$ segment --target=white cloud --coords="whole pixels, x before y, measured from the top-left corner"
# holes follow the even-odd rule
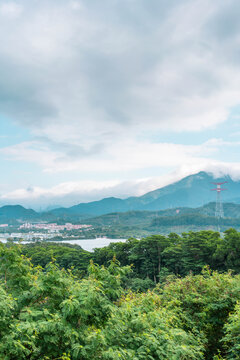
[[[146,169],[154,167],[169,168],[175,168],[180,166],[209,161],[210,157],[218,152],[222,145],[235,145],[231,143],[224,142],[220,139],[212,139],[200,145],[189,145],[165,143],[152,143],[145,141],[138,142],[133,140],[126,139],[120,143],[110,143],[105,149],[103,154],[96,154],[94,149],[93,154],[91,151],[87,154],[81,147],[70,147],[69,151],[70,155],[66,156],[66,150],[62,144],[63,149],[59,148],[58,151],[54,151],[49,147],[45,145],[43,146],[41,142],[33,141],[26,142],[1,149],[0,154],[4,155],[8,160],[15,160],[33,163],[41,166],[45,172],[64,172],[78,170],[91,174],[93,172],[107,172],[112,174],[127,171],[132,171],[140,169]],[[77,153],[73,157],[73,152]]]
[[[30,140],[0,150],[0,154],[5,159],[37,164],[45,174],[82,172],[91,179],[91,173],[108,174],[122,184],[123,178],[138,178],[137,172],[151,175],[150,169],[161,169],[161,172],[176,169],[183,175],[219,164],[218,156],[221,148],[240,145],[225,140],[213,139],[194,145],[177,144],[167,139],[158,143],[152,143],[153,134],[162,138],[166,132],[200,132],[207,129],[215,129],[220,124],[227,120],[232,108],[240,103],[240,74],[239,65],[240,25],[239,21],[240,3],[236,0],[212,2],[208,0],[160,1],[129,0],[103,1],[66,0],[38,1],[24,0],[20,2],[3,2],[0,6],[0,64],[1,68],[0,87],[0,115],[30,130]],[[34,187],[37,197],[49,191]],[[116,185],[106,184],[109,189]],[[232,164],[233,168],[238,168],[238,164]],[[23,196],[25,190],[19,192]],[[55,190],[51,190],[52,197]]]
[[[17,18],[22,13],[22,9],[21,5],[18,4],[14,2],[5,2],[2,4],[0,4],[0,15],[4,15],[3,16],[11,19],[12,18]]]
[[[5,148],[0,149],[0,154],[4,155],[7,160],[21,161],[26,162],[35,163],[39,165],[44,168],[52,165],[53,167],[54,162],[57,158],[58,154],[54,152],[49,151],[47,147],[43,144],[35,141],[28,141],[30,142],[25,142]]]
[[[154,189],[154,182],[151,180],[143,180],[125,182],[117,181],[89,181],[69,182],[61,183],[55,186],[49,188],[37,187],[33,187],[29,189],[20,188],[0,196],[0,201],[5,204],[12,204],[21,203],[22,205],[36,207],[34,208],[45,207],[50,204],[61,206],[70,206],[81,202],[85,202],[102,199],[104,197],[118,196],[123,198],[134,195],[140,195],[144,193],[146,189],[150,190]]]
[[[72,9],[76,10],[80,11],[78,10],[83,10],[83,6],[81,2],[79,1],[72,1],[71,0],[70,5],[72,8]]]
[[[94,1],[92,5],[83,1],[49,2],[45,1],[38,3],[24,0],[25,13],[14,27],[7,22],[3,22],[0,36],[1,44],[0,56],[7,61],[2,66],[9,89],[8,96],[1,106],[3,112],[8,113],[18,121],[33,128],[35,134],[47,136],[55,141],[60,137],[69,141],[73,139],[90,143],[110,132],[113,138],[127,134],[141,133],[148,129],[158,131],[162,129],[179,130],[199,130],[215,126],[227,118],[230,108],[239,102],[240,92],[239,88],[240,74],[239,69],[224,55],[221,59],[218,53],[228,47],[229,56],[235,56],[235,49],[239,44],[239,38],[233,35],[231,48],[208,29],[212,23],[219,22],[217,16],[236,4],[236,1],[212,3],[197,0],[169,3],[166,10],[162,3],[154,0],[152,4],[143,2],[115,2],[109,6],[108,2],[102,1],[100,6]],[[19,92],[26,88],[28,92],[21,100],[21,113],[14,88],[15,84],[8,81],[12,74],[11,64],[13,64],[19,84]],[[82,11],[75,11],[79,6]],[[46,112],[42,113],[44,107]]]

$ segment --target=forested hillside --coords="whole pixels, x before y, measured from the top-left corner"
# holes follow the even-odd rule
[[[152,236],[142,240],[130,239],[125,243],[116,243],[90,253],[83,251],[80,247],[45,243],[29,245],[0,244],[0,358],[4,360],[26,359],[33,360],[89,360],[95,359],[150,360],[154,359],[179,360],[232,360],[240,358],[240,274],[240,233],[230,228],[222,239],[217,232],[205,231],[194,233],[187,233],[180,236],[173,234],[166,236]]]
[[[214,216],[214,209],[210,213],[209,208],[213,206],[210,203],[209,206],[205,206],[200,208],[194,209],[189,208],[171,209],[156,212],[140,211],[134,211],[123,213],[112,213],[89,219],[86,220],[88,224],[92,224],[94,228],[87,234],[90,236],[95,237],[96,234],[102,235],[112,238],[137,236],[138,237],[146,236],[149,234],[167,234],[174,231],[179,234],[187,231],[214,230],[218,229],[222,232],[226,230],[230,227],[233,227],[240,230],[240,223],[239,218],[229,217],[218,219]]]

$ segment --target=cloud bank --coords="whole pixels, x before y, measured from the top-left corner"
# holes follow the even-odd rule
[[[2,73],[0,85],[1,103],[1,111],[22,124],[31,127],[34,133],[56,141],[72,140],[74,143],[80,140],[83,146],[88,147],[98,142],[97,134],[104,142],[127,131],[140,132],[149,128],[177,130],[197,130],[215,125],[224,120],[230,108],[239,102],[239,18],[240,4],[237,0],[210,2],[206,0],[178,1],[119,1],[66,1],[34,1],[24,0],[20,2],[6,2],[0,6],[1,28],[0,38],[1,44],[0,56]]]
[[[136,172],[135,178],[152,174],[151,169],[156,168],[167,169],[186,168],[188,173],[197,167],[218,163],[219,159],[215,158],[220,145],[210,141],[200,141],[196,144],[181,144],[174,141],[153,141],[153,136],[171,133],[200,133],[205,130],[216,128],[227,120],[233,108],[238,106],[240,97],[239,47],[240,43],[240,1],[179,0],[130,0],[103,1],[65,0],[39,1],[22,0],[18,1],[2,1],[0,5],[0,66],[1,70],[0,85],[0,116],[25,128],[30,132],[30,138],[14,145],[0,148],[0,154],[4,159],[37,164],[41,170],[41,175],[55,173],[78,172],[81,184],[81,173],[89,174],[90,179],[93,172],[109,174],[109,182],[116,181],[123,183],[129,177],[125,174]],[[114,173],[123,175],[115,180]],[[104,182],[111,189],[112,183]],[[82,193],[81,199],[86,199]]]

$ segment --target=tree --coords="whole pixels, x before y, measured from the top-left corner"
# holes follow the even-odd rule
[[[161,270],[163,263],[163,251],[170,245],[170,241],[167,237],[160,235],[153,235],[142,240],[137,243],[133,246],[131,255],[129,256],[129,260],[132,261],[134,266],[139,274],[143,277],[148,277],[152,279],[156,283],[158,280],[158,276]]]
[[[171,311],[175,311],[177,318],[182,321],[182,327],[187,330],[192,332],[200,338],[203,336],[203,341],[205,341],[205,359],[212,359],[214,354],[217,354],[219,349],[224,355],[224,349],[221,341],[224,334],[224,326],[227,321],[229,314],[234,308],[240,297],[239,287],[240,281],[240,276],[233,277],[231,273],[221,274],[217,272],[212,272],[207,266],[200,275],[189,275],[184,278],[177,279],[173,282],[167,283],[163,289],[159,287],[156,291],[161,294],[161,305]]]

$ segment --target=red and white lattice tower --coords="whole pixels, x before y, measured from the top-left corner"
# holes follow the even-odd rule
[[[210,190],[215,191],[216,191],[216,204],[215,213],[215,217],[219,219],[224,217],[223,204],[222,206],[221,196],[221,192],[226,190],[228,190],[223,188],[220,186],[228,182],[226,181],[224,182],[213,182],[217,187],[213,189]]]

